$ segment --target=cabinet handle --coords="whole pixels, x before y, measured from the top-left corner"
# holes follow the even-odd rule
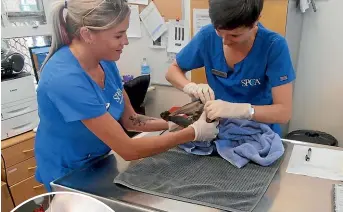
[[[22,112],[18,114],[18,115],[22,114],[26,112],[25,110],[29,109],[29,106],[28,106],[21,108],[6,112],[8,113],[12,113],[11,114],[20,112]]]
[[[34,151],[34,148],[27,150],[23,150],[22,153],[28,153]]]
[[[11,130],[16,130],[21,129],[28,126],[31,127],[29,126],[33,123],[32,122],[28,123],[27,123],[16,127]]]
[[[33,189],[37,189],[43,187],[44,185],[45,184],[40,184],[42,185],[34,186]]]
[[[29,167],[28,170],[32,170],[37,168],[37,166],[33,166],[35,167]]]

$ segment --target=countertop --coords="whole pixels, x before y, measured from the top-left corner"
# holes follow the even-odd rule
[[[127,162],[115,154],[111,154],[101,159],[100,159],[89,166],[61,178],[52,183],[52,187],[54,191],[73,191],[83,193],[94,197],[104,202],[116,211],[181,211],[216,212],[221,210],[193,204],[147,194],[131,190],[117,185],[113,183],[114,178],[121,172],[125,171],[130,166],[136,162]],[[332,200],[332,186],[336,181],[291,174],[286,173],[288,163],[294,144],[327,148],[335,148],[331,147],[295,141],[283,140],[289,144],[282,164],[265,194],[253,212],[326,212],[333,211]],[[155,134],[142,134],[139,136],[150,136]]]

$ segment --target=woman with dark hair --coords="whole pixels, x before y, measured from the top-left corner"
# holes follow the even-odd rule
[[[289,49],[284,37],[264,27],[259,21],[264,1],[260,0],[209,0],[209,13],[212,24],[202,28],[185,48],[176,56],[176,60],[169,68],[166,77],[175,87],[194,97],[199,98],[205,103],[205,110],[208,118],[212,120],[219,118],[232,118],[247,119],[269,124],[276,133],[281,134],[280,124],[285,124],[290,120],[292,112],[292,82],[295,78],[295,73],[292,64]],[[206,75],[208,84],[196,84],[189,81],[185,76],[185,72],[205,66]]]

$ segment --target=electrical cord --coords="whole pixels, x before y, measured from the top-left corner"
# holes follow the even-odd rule
[[[5,180],[7,188],[8,188],[9,194],[14,206],[15,206],[15,202],[11,191],[8,183],[7,174],[7,169],[5,161],[3,155],[1,154],[2,161],[4,166],[5,176]]]

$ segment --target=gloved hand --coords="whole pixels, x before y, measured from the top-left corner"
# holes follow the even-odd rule
[[[221,100],[216,100],[212,101],[209,101],[205,103],[204,109],[209,119],[214,120],[218,118],[230,118],[245,119],[249,119],[250,121],[252,115],[251,111],[252,109],[251,104],[245,103],[232,103]]]
[[[219,123],[218,121],[213,122],[211,123],[207,123],[206,120],[206,114],[207,113],[203,112],[200,118],[189,127],[192,127],[194,129],[195,133],[195,137],[194,141],[211,141],[214,139],[215,139],[219,132],[219,130],[217,127]]]
[[[215,98],[214,92],[208,84],[196,84],[192,82],[190,83],[188,83],[183,89],[183,91],[189,95],[189,96],[194,97],[201,100],[204,104],[205,103],[210,100],[214,100]]]

